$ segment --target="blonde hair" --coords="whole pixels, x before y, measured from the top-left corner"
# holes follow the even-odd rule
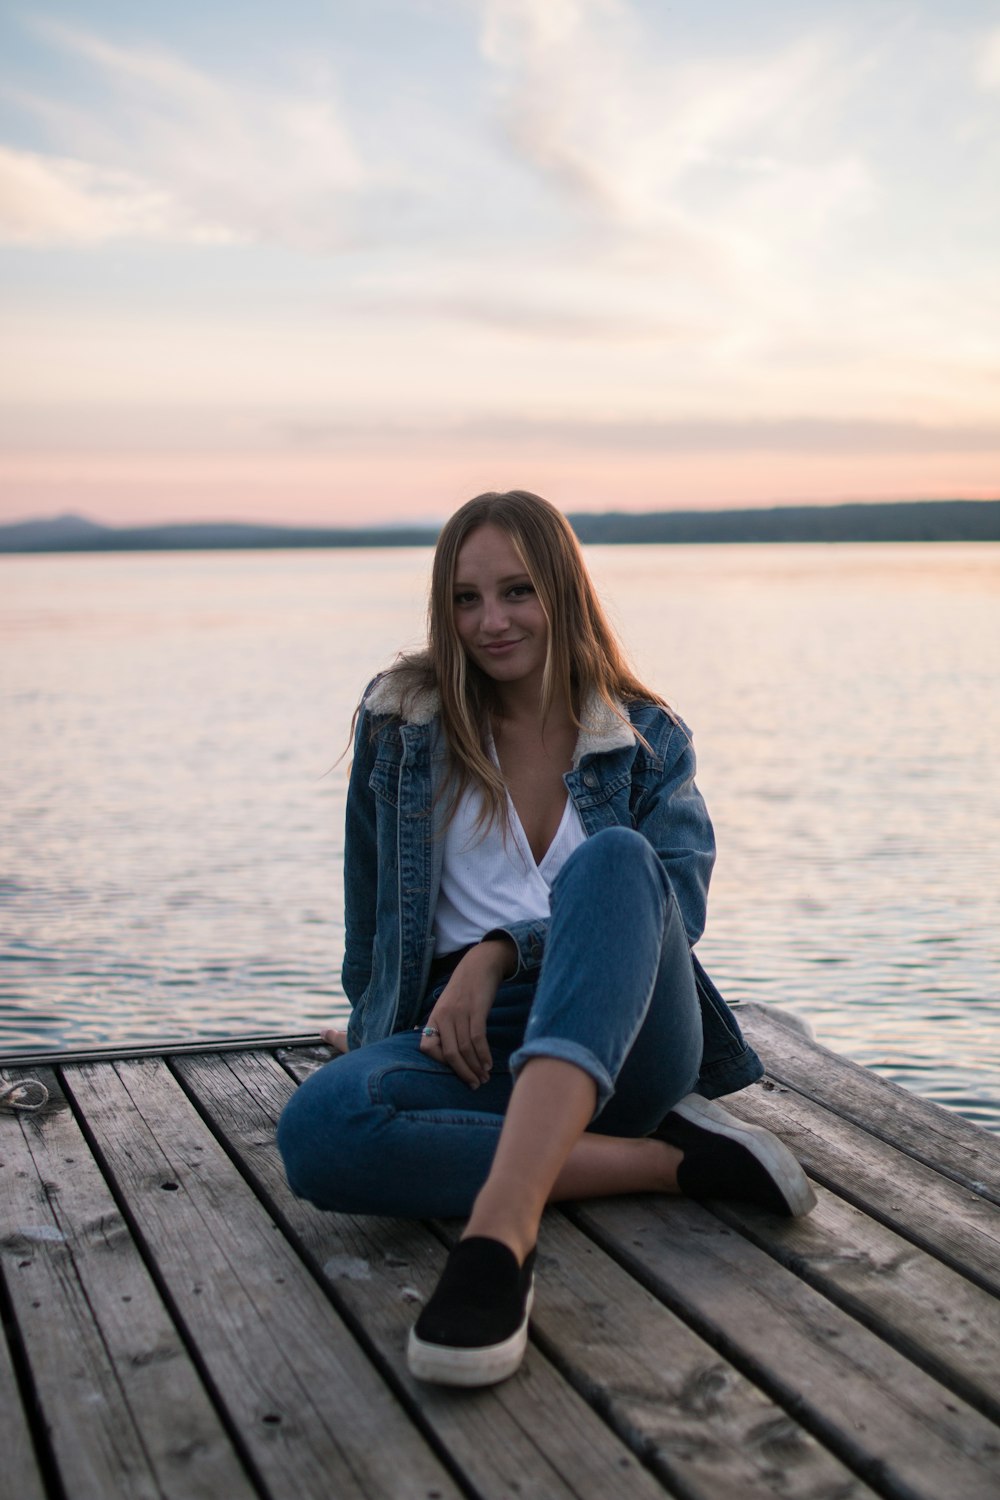
[[[466,787],[473,786],[482,791],[484,820],[507,824],[506,788],[502,776],[486,750],[490,716],[500,709],[494,682],[468,658],[455,624],[454,587],[459,554],[469,535],[486,524],[495,526],[511,539],[534,588],[549,627],[541,693],[543,717],[559,704],[567,704],[578,729],[583,728],[578,716],[580,706],[594,696],[627,723],[619,705],[637,701],[667,705],[634,675],[600,603],[569,521],[549,502],[529,491],[487,492],[468,501],[445,523],[435,547],[428,613],[428,644],[424,652],[401,655],[392,671],[402,674],[404,694],[434,687],[440,695],[442,727],[451,762],[449,818]]]

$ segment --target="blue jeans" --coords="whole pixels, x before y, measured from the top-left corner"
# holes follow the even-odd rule
[[[553,1057],[575,1063],[596,1081],[597,1107],[590,1131],[635,1138],[649,1134],[676,1102],[695,1087],[702,1055],[702,1023],[691,957],[681,916],[667,876],[649,841],[630,829],[615,827],[600,831],[574,850],[552,885],[549,933],[539,977],[518,976],[500,986],[486,1026],[494,1064],[489,1081],[473,1091],[447,1066],[419,1052],[420,1030],[399,1033],[336,1058],[305,1081],[287,1105],[278,1126],[278,1141],[292,1191],[327,1210],[412,1217],[465,1215],[488,1174],[517,1072],[533,1057]],[[441,986],[427,995],[428,1011],[440,992]]]

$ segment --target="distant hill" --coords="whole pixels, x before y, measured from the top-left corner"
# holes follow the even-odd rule
[[[25,522],[0,528],[0,552],[227,550],[432,545],[440,528],[433,526],[402,526],[367,528],[301,528],[249,523],[180,523],[138,528],[119,528],[100,525],[80,517],[65,516],[54,519]]]
[[[582,542],[613,544],[644,543],[715,543],[1000,541],[1000,501],[937,500],[728,510],[643,513],[571,514],[569,518]],[[348,528],[307,528],[235,523],[191,523],[138,528],[111,528],[73,514],[0,526],[0,552],[141,551],[430,546],[437,537],[438,527],[426,525]]]
[[[102,537],[109,529],[76,514],[64,514],[53,518],[33,520],[0,526],[0,551],[60,550],[64,547],[74,548],[86,540]]]

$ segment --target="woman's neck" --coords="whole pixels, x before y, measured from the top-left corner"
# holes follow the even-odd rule
[[[531,683],[513,683],[508,685],[498,686],[496,709],[493,716],[502,723],[527,727],[533,724],[540,728],[560,727],[576,722],[572,703],[562,698],[558,699],[545,711],[540,688]]]

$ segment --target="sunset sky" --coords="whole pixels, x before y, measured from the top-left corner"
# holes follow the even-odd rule
[[[220,518],[337,524],[439,518],[477,490],[521,486],[544,492],[566,510],[665,509],[855,499],[1000,495],[1000,8],[995,0],[757,0],[215,0],[57,0],[41,5],[11,1],[0,14],[0,298],[3,316],[0,521],[74,511],[111,523]]]

